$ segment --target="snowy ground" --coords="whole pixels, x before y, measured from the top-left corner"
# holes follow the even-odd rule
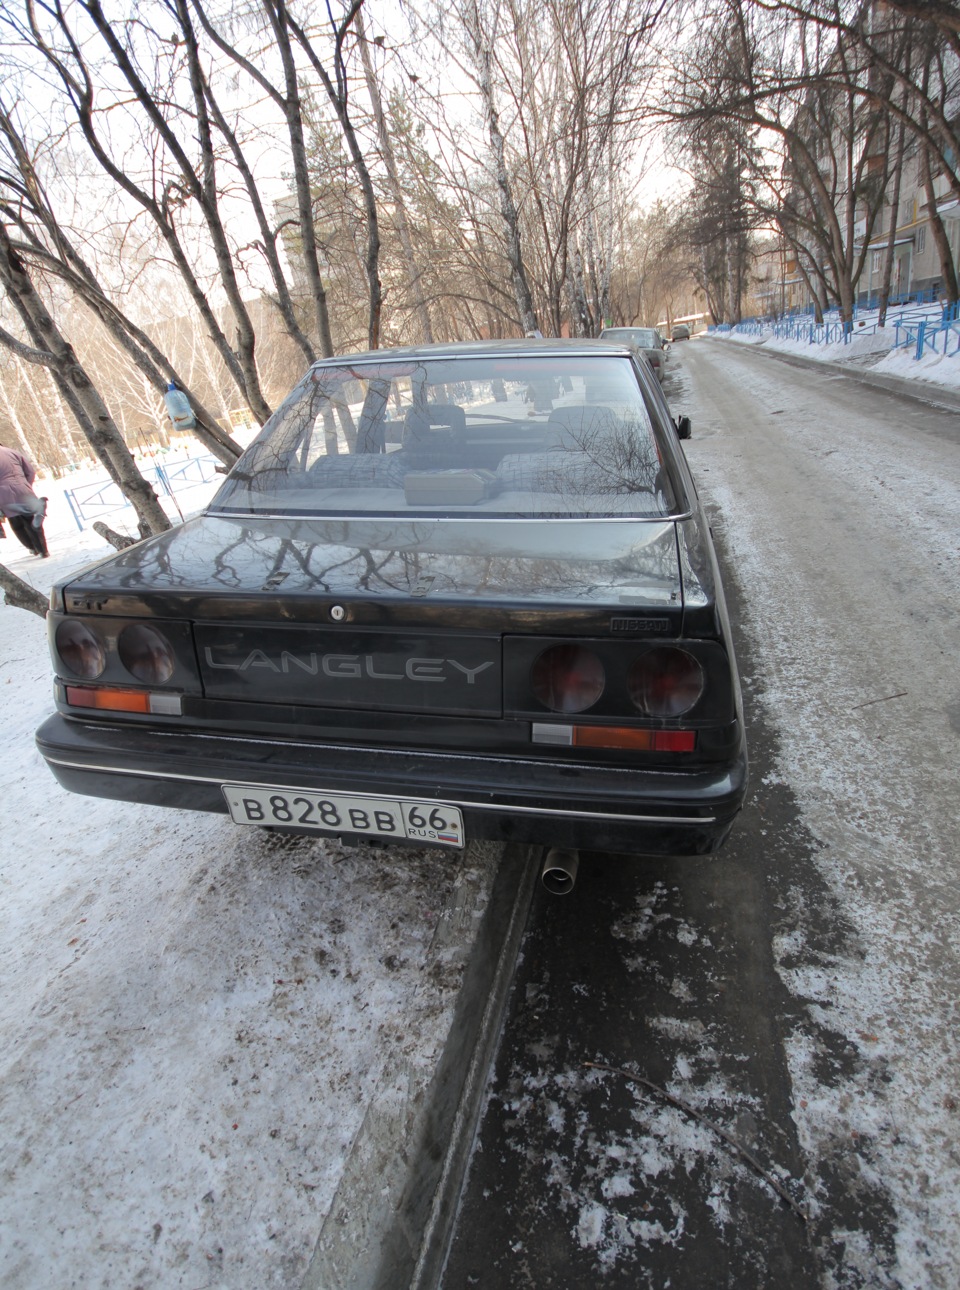
[[[838,341],[830,344],[811,344],[805,341],[776,338],[768,325],[761,334],[744,334],[732,331],[711,333],[711,337],[744,345],[759,346],[812,361],[848,363],[866,367],[878,373],[960,389],[960,353],[927,353],[919,360],[914,359],[915,345],[893,349],[896,337],[895,322],[910,312],[890,309],[886,328],[877,328],[877,312],[865,311],[859,315],[857,325],[849,342]],[[948,348],[955,351],[960,336],[955,336]]]
[[[0,763],[5,839],[0,866],[2,998],[0,1005],[0,1135],[5,1143],[0,1184],[0,1282],[9,1290],[59,1286],[260,1290],[300,1283],[354,1141],[371,1106],[389,1114],[395,1103],[424,1089],[447,1034],[465,957],[495,869],[496,848],[470,847],[463,857],[432,851],[347,849],[321,840],[286,841],[231,825],[225,818],[81,798],[60,789],[34,749],[33,732],[53,706],[44,624],[36,615],[0,604],[0,706],[5,734]],[[10,534],[0,545],[0,561],[41,590],[109,549],[97,536],[78,532],[56,483],[43,481],[50,500],[47,561],[29,556]],[[194,490],[184,509],[204,501]]]
[[[812,385],[804,372],[771,364],[725,367],[718,346],[700,343],[690,362],[695,371],[691,460],[728,539],[747,598],[748,627],[762,674],[754,680],[782,741],[778,765],[760,768],[764,785],[789,785],[816,845],[816,865],[835,904],[832,918],[842,933],[831,948],[817,947],[807,896],[799,887],[783,895],[788,916],[774,946],[781,977],[808,1016],[786,1040],[796,1104],[794,1117],[823,1205],[831,1172],[847,1179],[844,1187],[887,1193],[895,1215],[893,1267],[858,1230],[839,1234],[845,1243],[838,1285],[956,1287],[960,1253],[956,1220],[959,1196],[957,999],[960,995],[960,908],[955,891],[960,809],[956,764],[959,706],[956,676],[960,590],[960,442],[925,425],[947,425],[949,414],[911,419],[902,405],[873,420],[857,387]],[[825,1081],[825,1053],[845,1045],[847,1068]]]
[[[352,851],[321,842],[282,843],[211,817],[78,798],[61,791],[34,751],[32,732],[52,707],[44,626],[38,617],[0,604],[0,705],[6,733],[0,765],[7,834],[0,871],[3,904],[0,1127],[6,1146],[0,1190],[0,1279],[13,1290],[56,1286],[249,1290],[299,1283],[367,1109],[427,1080],[446,1034],[469,936],[456,923],[455,890],[488,891],[495,857],[477,848],[458,861],[435,853]],[[863,1270],[863,1285],[953,1287],[960,1254],[956,1233],[957,913],[955,894],[955,752],[942,707],[947,694],[957,719],[955,667],[909,716],[882,700],[900,688],[919,689],[911,642],[953,637],[936,666],[956,657],[955,622],[931,615],[943,585],[957,589],[956,473],[947,478],[945,452],[922,442],[907,461],[894,439],[838,442],[808,393],[786,395],[775,371],[751,376],[747,384],[766,414],[763,425],[715,418],[711,399],[695,407],[691,460],[754,597],[749,627],[762,663],[761,689],[783,737],[782,761],[764,773],[796,791],[806,824],[824,847],[817,863],[851,929],[846,945],[829,954],[814,947],[798,890],[794,930],[775,945],[781,977],[808,1016],[787,1038],[797,1126],[811,1166],[811,1198],[826,1212],[829,1200],[817,1166],[890,1193],[896,1214],[897,1270],[881,1269],[860,1230],[848,1232],[843,1268]],[[861,529],[859,557],[875,578],[837,614],[811,613],[836,553],[811,550],[828,528],[807,513],[809,560],[779,539],[786,502],[773,487],[746,496],[738,462],[771,430],[771,414],[802,472],[816,468],[813,499],[827,517],[847,516],[855,499],[874,509],[876,533]],[[0,546],[0,561],[41,589],[110,549],[96,536],[78,532],[56,485],[48,480],[50,560],[30,558],[10,535]],[[901,629],[870,650],[859,632],[890,595],[881,540],[887,522],[917,534],[917,551],[936,552],[897,594],[902,611],[929,614],[916,637]],[[856,1055],[855,1067],[826,1089],[815,1068],[831,1035],[841,1035]],[[900,744],[908,736],[925,740],[927,761],[906,765]],[[582,1243],[590,1244],[602,1215],[584,1208]],[[185,512],[203,503],[198,489],[182,501]],[[869,657],[875,670],[848,666]],[[923,379],[918,363],[901,373]]]

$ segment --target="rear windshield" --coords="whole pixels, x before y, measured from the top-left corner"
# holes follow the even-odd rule
[[[384,517],[483,515],[493,517],[660,517],[675,512],[674,496],[660,456],[653,426],[631,361],[627,356],[583,355],[537,357],[460,358],[313,367],[233,469],[211,504],[211,512]]]

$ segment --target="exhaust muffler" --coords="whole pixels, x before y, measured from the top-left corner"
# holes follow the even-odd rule
[[[561,895],[570,893],[575,885],[579,864],[579,852],[557,848],[553,848],[548,851],[543,863],[541,874],[541,883],[552,894]]]

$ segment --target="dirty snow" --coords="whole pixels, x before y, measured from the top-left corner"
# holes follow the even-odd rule
[[[824,1290],[954,1290],[960,1265],[960,1089],[960,1030],[960,911],[956,891],[960,804],[956,759],[960,704],[956,670],[960,595],[960,444],[948,435],[914,434],[907,405],[890,404],[890,420],[864,424],[856,386],[842,408],[815,374],[729,354],[730,345],[701,340],[673,348],[667,392],[675,409],[693,416],[694,437],[686,447],[704,501],[741,583],[755,675],[746,679],[780,740],[775,764],[753,764],[754,783],[766,788],[788,785],[798,804],[806,860],[830,902],[811,907],[812,886],[779,891],[773,961],[791,999],[784,1045],[792,1093],[793,1126],[807,1169],[792,1179],[769,1151],[774,1128],[740,1076],[753,1056],[730,1050],[720,1026],[675,1015],[669,1005],[644,1013],[642,1024],[673,1056],[665,1090],[729,1131],[749,1150],[760,1140],[764,1165],[809,1214],[808,1246]],[[549,1037],[525,1047],[500,1096],[511,1111],[504,1137],[508,1151],[547,1164],[542,1207],[559,1210],[575,1247],[590,1254],[598,1283],[652,1285],[648,1250],[680,1244],[693,1219],[677,1202],[682,1174],[695,1174],[713,1221],[735,1250],[744,1189],[768,1187],[709,1127],[618,1073],[569,1067],[560,1038]],[[617,909],[609,925],[624,967],[637,978],[636,998],[659,969],[652,936],[710,956],[712,929],[677,914],[665,883],[638,890],[634,907]],[[611,1126],[609,1085],[623,1079],[632,1091],[631,1123]],[[527,985],[526,1008],[549,1010],[548,972],[542,986]],[[679,1004],[694,999],[689,982],[677,975],[662,982]],[[638,1221],[629,1200],[649,1196],[656,1211]]]
[[[0,871],[3,923],[0,957],[5,988],[0,1003],[0,1135],[5,1143],[0,1191],[0,1281],[9,1290],[52,1286],[257,1289],[299,1285],[368,1109],[423,1094],[447,1033],[464,961],[494,870],[496,848],[472,847],[465,852],[349,849],[323,840],[284,840],[210,816],[82,798],[61,790],[33,747],[33,730],[53,708],[45,626],[36,615],[0,604],[0,706],[5,730],[0,765],[5,834]],[[11,535],[0,543],[0,561],[40,589],[111,549],[92,533],[78,533],[57,485],[48,480],[50,560],[30,557]]]
[[[8,725],[0,775],[17,819],[39,821],[28,845],[4,854],[6,1008],[3,1130],[21,1152],[7,1152],[5,1284],[32,1289],[39,1281],[85,1285],[287,1286],[302,1272],[356,1125],[359,1100],[375,1093],[386,1049],[403,1054],[424,1073],[440,1043],[460,964],[439,935],[452,871],[431,855],[376,858],[383,890],[373,887],[367,857],[323,844],[272,845],[218,820],[98,803],[61,794],[31,748],[31,731],[49,707],[47,660],[38,618],[0,606],[0,700]],[[802,501],[745,481],[742,460],[758,427],[724,421],[704,396],[676,405],[695,416],[689,452],[704,500],[714,510],[744,586],[762,701],[781,738],[781,755],[764,780],[790,785],[819,848],[814,860],[848,933],[832,953],[811,944],[804,891],[783,893],[790,928],[774,944],[779,972],[805,1018],[785,1039],[797,1132],[809,1166],[802,1193],[815,1220],[826,1202],[822,1171],[852,1158],[866,1183],[890,1196],[897,1217],[895,1271],[882,1267],[861,1230],[831,1231],[843,1260],[826,1284],[952,1290],[960,1261],[958,1123],[958,968],[956,744],[943,710],[946,695],[960,721],[956,684],[957,620],[939,607],[960,601],[957,445],[914,440],[907,455],[895,427],[878,425],[842,441],[809,380],[800,393],[772,363],[770,372],[737,371],[736,380],[766,413],[763,427],[814,481],[815,507],[798,518]],[[545,1182],[561,1203],[578,1246],[593,1252],[601,1276],[644,1245],[681,1243],[687,1217],[668,1192],[671,1173],[700,1170],[718,1227],[735,1222],[734,1188],[765,1185],[702,1123],[637,1091],[630,1130],[597,1131],[591,1100],[601,1099],[609,1073],[550,1069],[550,1040],[541,1054],[552,1073],[511,1090],[518,1142],[539,1101],[558,1145],[572,1115],[579,1135],[575,1155],[547,1150]],[[669,1090],[709,1116],[735,1111],[741,1140],[751,1142],[750,1099],[720,1072],[712,1030],[665,1015],[649,1021],[678,1047]],[[669,915],[660,883],[612,926],[628,966],[649,967],[643,943]],[[858,564],[843,581],[844,605],[820,609],[816,597],[841,555],[816,547],[837,516],[847,517]],[[891,527],[922,542],[920,564],[891,574],[883,532]],[[66,534],[53,561],[11,563],[40,582],[80,559],[76,535]],[[829,1085],[822,1077],[823,1042],[832,1034],[848,1040],[858,1058]],[[616,1205],[656,1178],[661,1202],[645,1220],[627,1219]],[[677,940],[709,951],[709,929],[676,920]],[[877,606],[900,614],[876,644]],[[483,884],[484,865],[467,859],[465,879]],[[684,979],[669,985],[678,1002],[691,996]],[[889,699],[909,687],[910,705]],[[920,363],[899,374],[920,378]]]
[[[695,436],[689,452],[705,499],[715,507],[743,588],[765,710],[782,738],[777,774],[797,795],[803,820],[820,846],[815,861],[850,929],[845,953],[815,952],[798,931],[778,943],[780,973],[811,1019],[787,1041],[798,1131],[809,1161],[834,1162],[855,1143],[862,1175],[890,1194],[896,1212],[897,1286],[952,1288],[960,1258],[956,1217],[960,1191],[957,999],[960,995],[960,921],[956,862],[960,817],[957,760],[960,569],[960,444],[954,439],[909,433],[909,421],[854,425],[838,417],[822,387],[782,365],[739,364],[719,373],[712,344],[703,349],[693,404]],[[837,1087],[823,1088],[817,1032],[840,1034],[859,1056]],[[708,377],[734,379],[758,412],[739,425],[710,406]],[[850,1276],[858,1267],[867,1284],[886,1284],[885,1273],[851,1233],[847,1253]],[[793,892],[796,922],[805,926],[804,893]]]

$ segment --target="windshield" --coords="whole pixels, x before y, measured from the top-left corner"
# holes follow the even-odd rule
[[[626,355],[470,357],[316,366],[309,372],[236,465],[210,505],[210,512],[338,516],[448,516],[480,513],[489,517],[604,516],[660,517],[675,511],[674,498],[632,362]]]
[[[659,335],[655,329],[641,328],[607,328],[602,331],[601,338],[605,340],[614,341],[635,346],[641,348],[659,348]]]

